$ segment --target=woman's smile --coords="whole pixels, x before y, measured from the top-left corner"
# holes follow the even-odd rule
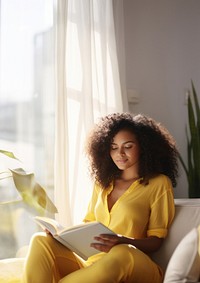
[[[116,163],[124,164],[129,160],[127,159],[118,159],[117,158]]]

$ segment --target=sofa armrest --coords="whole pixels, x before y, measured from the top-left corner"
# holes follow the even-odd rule
[[[184,236],[191,230],[195,227],[198,227],[200,223],[200,199],[175,199],[175,217],[173,222],[169,230],[168,234],[161,247],[156,253],[152,254],[152,259],[162,267],[164,271],[165,271],[169,261],[175,249]]]
[[[0,282],[3,283],[20,283],[21,281],[23,271],[25,260],[25,258],[13,258],[9,259],[6,259],[0,260]]]

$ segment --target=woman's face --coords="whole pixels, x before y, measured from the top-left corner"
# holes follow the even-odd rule
[[[139,156],[139,145],[135,135],[129,131],[127,130],[121,130],[114,136],[110,149],[110,155],[113,161],[120,170],[125,170],[130,168],[134,168],[135,170],[133,171],[137,172],[138,170]]]

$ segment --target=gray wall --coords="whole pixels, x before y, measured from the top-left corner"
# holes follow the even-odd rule
[[[185,103],[185,94],[187,90],[191,85],[191,79],[193,80],[200,97],[200,0],[124,0],[124,18],[125,40],[126,72],[126,79],[127,89],[136,91],[139,96],[138,104],[129,104],[129,110],[134,113],[144,113],[163,123],[175,137],[179,150],[184,158],[186,158],[186,136],[185,129],[187,122],[187,107]],[[187,186],[187,181],[185,175],[180,165],[180,175],[177,188],[175,188],[175,197],[180,198],[188,197]]]

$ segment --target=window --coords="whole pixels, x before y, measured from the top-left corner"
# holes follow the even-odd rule
[[[54,149],[54,114],[55,96],[54,67],[54,45],[55,39],[53,9],[54,0],[0,0],[0,149],[12,151],[22,162],[17,163],[0,155],[0,171],[4,171],[6,168],[21,167],[29,171],[34,172],[37,180],[47,191],[49,196],[53,201],[53,184],[54,180],[53,173]],[[28,244],[31,236],[36,228],[30,214],[22,203],[14,203],[8,204],[0,205],[1,222],[0,235],[1,248],[0,249],[0,258],[14,257],[18,249],[24,245]],[[19,197],[11,179],[0,180],[0,202],[5,201],[9,201]]]

